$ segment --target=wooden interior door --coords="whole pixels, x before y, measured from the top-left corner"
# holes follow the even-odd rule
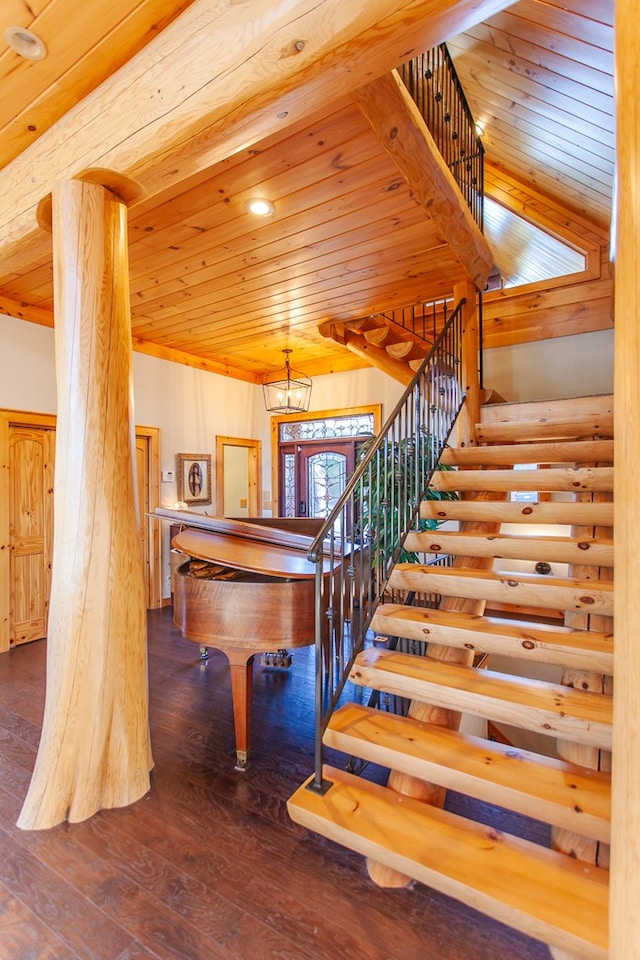
[[[53,526],[53,486],[56,419],[54,415],[0,410],[0,653],[7,652],[14,643],[37,639],[46,635],[49,604]],[[148,605],[153,608],[162,606],[162,574],[159,524],[143,516],[159,503],[159,428],[136,427],[136,443],[147,442],[143,462],[146,469],[140,470],[141,492],[145,505],[141,507],[141,536],[145,541],[146,570],[148,574]]]
[[[55,430],[25,426],[12,426],[9,432],[9,472],[10,484],[9,507],[10,535],[10,644],[19,644],[47,636],[53,533],[53,480],[55,441]]]

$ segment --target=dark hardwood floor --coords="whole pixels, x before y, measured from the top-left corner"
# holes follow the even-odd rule
[[[384,892],[369,881],[362,858],[294,825],[287,817],[286,798],[312,770],[313,677],[311,649],[297,651],[290,671],[256,669],[252,758],[246,773],[235,773],[229,681],[225,658],[214,650],[208,663],[199,662],[198,647],[177,635],[168,608],[149,615],[149,646],[151,725],[155,765],[150,794],[130,808],[102,812],[83,824],[61,825],[48,831],[23,832],[15,826],[36,756],[44,693],[45,641],[25,645],[0,657],[0,960],[333,960],[549,960],[548,949],[421,885]]]

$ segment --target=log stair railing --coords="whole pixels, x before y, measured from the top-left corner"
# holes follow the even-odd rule
[[[326,766],[323,774],[331,786],[323,794],[301,787],[288,802],[293,820],[403,875],[421,881],[549,945],[557,960],[605,960],[608,955],[608,874],[605,856],[581,854],[581,850],[607,851],[610,827],[609,753],[612,733],[613,636],[610,630],[613,597],[611,397],[483,407],[477,433],[490,445],[446,450],[441,462],[455,469],[435,473],[434,488],[460,492],[458,501],[424,501],[423,518],[454,521],[461,529],[412,531],[404,544],[424,562],[396,564],[388,584],[396,599],[413,591],[442,596],[439,610],[393,602],[379,605],[371,625],[378,635],[427,642],[425,657],[370,644],[358,655],[349,677],[353,684],[442,709],[444,717],[465,715],[474,734],[404,716],[349,702],[334,713],[324,733],[325,745],[365,762],[364,777]],[[403,792],[394,783],[401,776],[469,796],[472,801],[495,805],[498,825],[504,809],[551,825],[552,849],[462,817]],[[488,669],[445,660],[442,650],[488,654]],[[477,736],[477,726],[507,724],[512,746]],[[493,493],[532,491],[544,492],[544,502],[486,499]],[[482,616],[454,609],[450,598],[481,598],[486,608]],[[531,732],[549,748],[539,753],[517,746],[517,730]],[[547,575],[508,568],[543,561],[562,570]],[[455,566],[446,568],[427,565],[430,554],[454,554]],[[593,685],[569,679],[602,675],[598,693]],[[392,771],[389,786],[380,785],[380,767]],[[496,525],[518,523],[517,532],[495,532]],[[565,530],[545,532],[549,524],[563,524]],[[568,761],[571,746],[581,761]]]

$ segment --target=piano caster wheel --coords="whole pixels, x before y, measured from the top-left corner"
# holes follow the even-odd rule
[[[236,751],[237,756],[236,763],[234,768],[236,772],[245,772],[247,767],[247,751]]]
[[[280,649],[276,652],[266,652],[261,655],[261,665],[267,667],[283,668],[287,669],[291,667],[293,658],[293,655],[285,649]]]
[[[210,655],[208,647],[204,646],[200,646],[200,659],[203,660],[208,660]]]

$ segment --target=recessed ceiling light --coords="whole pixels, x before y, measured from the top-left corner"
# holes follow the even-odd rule
[[[270,200],[263,198],[254,198],[245,202],[244,206],[247,211],[257,216],[267,217],[273,215],[275,212],[275,204]]]
[[[4,37],[10,48],[16,53],[26,59],[33,60],[39,60],[44,59],[47,55],[47,49],[44,43],[39,36],[33,32],[25,28],[18,26],[10,26],[4,30]]]

